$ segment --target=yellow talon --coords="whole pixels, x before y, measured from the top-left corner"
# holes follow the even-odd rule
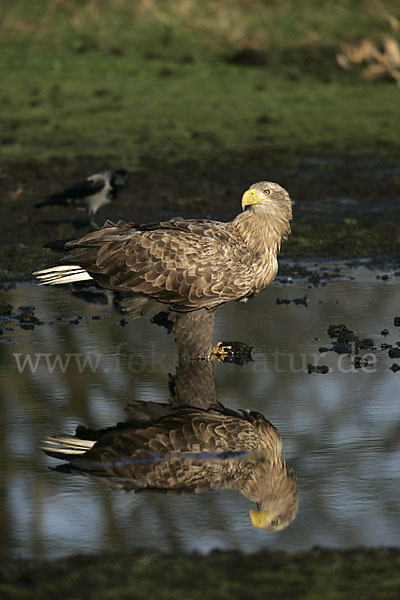
[[[232,354],[232,345],[223,345],[223,342],[218,342],[215,347],[214,346],[211,353],[210,360],[212,360],[216,359],[220,362],[222,362]]]

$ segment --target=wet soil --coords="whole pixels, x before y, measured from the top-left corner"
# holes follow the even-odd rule
[[[371,257],[375,263],[390,258],[400,260],[400,212],[399,193],[400,171],[395,165],[379,163],[371,157],[348,158],[344,157],[304,158],[288,157],[276,151],[273,156],[267,154],[225,156],[221,163],[200,164],[189,160],[167,165],[150,157],[143,157],[138,167],[131,173],[126,187],[117,202],[102,209],[97,216],[99,224],[107,218],[148,222],[179,215],[187,217],[205,217],[227,220],[233,218],[240,208],[240,196],[250,183],[263,179],[275,180],[287,188],[295,202],[292,235],[282,246],[282,255],[293,258],[321,257],[344,258]],[[0,244],[0,281],[29,280],[33,270],[54,261],[54,254],[41,246],[51,240],[80,237],[89,229],[77,213],[62,207],[34,208],[34,204],[42,197],[103,168],[118,166],[90,157],[69,161],[54,159],[46,163],[33,161],[17,165],[5,165],[0,168],[2,238]]]

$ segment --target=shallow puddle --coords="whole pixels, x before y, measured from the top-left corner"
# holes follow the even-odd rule
[[[2,300],[15,307],[32,305],[41,324],[25,325],[13,317],[2,317],[0,342],[2,394],[1,411],[1,546],[17,555],[50,557],[76,552],[116,551],[148,547],[170,551],[236,548],[249,552],[265,547],[293,550],[319,546],[396,545],[400,537],[399,493],[400,431],[400,373],[390,369],[400,358],[390,358],[384,344],[395,347],[400,338],[396,317],[400,316],[400,278],[391,273],[387,280],[362,265],[351,269],[339,265],[338,277],[313,287],[309,281],[277,282],[250,302],[225,305],[216,314],[214,341],[241,341],[253,347],[252,360],[243,365],[213,362],[217,400],[227,407],[260,412],[278,428],[283,441],[283,457],[296,474],[300,506],[296,518],[284,531],[272,532],[252,528],[248,511],[256,506],[237,491],[226,490],[195,494],[133,493],[109,489],[99,480],[49,470],[59,462],[43,454],[39,448],[42,438],[57,434],[73,435],[78,424],[98,429],[124,420],[124,406],[132,400],[165,402],[169,399],[168,374],[175,371],[177,356],[173,335],[143,319],[126,323],[113,307],[111,295],[100,295],[100,305],[72,295],[67,290],[25,285],[1,293]],[[343,324],[366,343],[355,360],[354,345],[342,355],[332,350],[333,339],[327,333],[329,326]],[[337,265],[326,265],[331,274]]]

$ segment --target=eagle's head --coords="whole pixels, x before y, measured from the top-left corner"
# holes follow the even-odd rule
[[[276,183],[265,181],[255,183],[243,194],[242,201],[242,205],[243,211],[247,206],[258,205],[270,208],[273,212],[278,211],[285,214],[286,217],[290,219],[292,215],[292,202],[287,191],[282,187]]]
[[[279,531],[285,529],[294,519],[297,513],[298,507],[298,500],[297,493],[294,493],[287,506],[273,506],[263,507],[260,505],[257,506],[257,510],[250,510],[249,514],[252,525],[257,528],[272,531]]]
[[[253,526],[257,528],[273,531],[278,531],[286,528],[294,519],[297,513],[299,503],[296,482],[296,478],[291,470],[288,470],[284,461],[279,460],[271,462],[264,473],[264,477],[257,478],[253,481],[258,482],[258,489],[257,510],[250,510],[250,519]],[[255,494],[255,489],[253,489],[253,499]]]

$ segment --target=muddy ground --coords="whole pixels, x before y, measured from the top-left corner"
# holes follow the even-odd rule
[[[287,163],[283,152],[279,163],[276,155],[238,155],[227,157],[220,163],[200,164],[187,160],[167,166],[151,157],[143,157],[138,168],[131,172],[126,188],[113,204],[101,209],[96,217],[100,225],[106,218],[149,222],[180,215],[187,217],[206,217],[224,220],[232,219],[240,208],[240,197],[249,184],[262,179],[277,181],[287,188],[295,202],[292,235],[283,245],[282,258],[347,258],[368,257],[378,263],[391,259],[400,260],[400,171],[396,163],[380,163],[372,157],[312,157],[293,158]],[[2,238],[0,244],[0,281],[30,280],[32,271],[54,261],[54,254],[41,247],[50,240],[81,237],[89,230],[82,213],[63,207],[47,207],[38,210],[33,206],[46,194],[53,193],[99,169],[117,166],[91,157],[83,157],[72,161],[54,159],[46,163],[33,161],[17,165],[3,165],[0,170]]]

